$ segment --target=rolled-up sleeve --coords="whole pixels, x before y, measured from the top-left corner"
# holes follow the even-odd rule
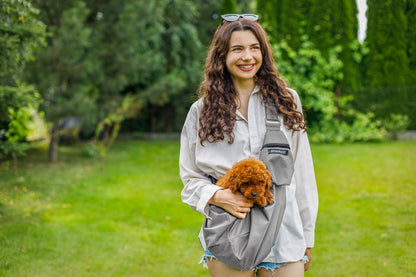
[[[199,143],[198,136],[198,123],[199,115],[196,103],[191,108],[186,119],[181,133],[179,165],[181,179],[184,185],[181,195],[182,201],[190,206],[192,209],[197,211],[206,216],[208,211],[208,202],[218,189],[223,189],[220,187],[212,184],[206,174],[196,165],[196,144]]]

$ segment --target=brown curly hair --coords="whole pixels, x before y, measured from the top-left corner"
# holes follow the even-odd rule
[[[265,105],[269,103],[274,103],[284,120],[284,124],[292,131],[306,130],[306,126],[302,113],[298,111],[293,95],[288,89],[286,84],[279,76],[278,70],[274,64],[271,47],[264,30],[259,23],[244,19],[232,22],[225,22],[217,28],[209,49],[205,65],[205,71],[204,80],[201,84],[199,93],[203,100],[203,105],[199,120],[200,125],[199,134],[201,145],[204,141],[213,142],[220,141],[224,139],[226,135],[230,144],[234,141],[233,131],[236,119],[237,104],[236,100],[238,96],[233,84],[230,74],[226,67],[226,56],[229,50],[229,43],[231,36],[234,31],[238,31],[249,30],[255,35],[259,42],[263,59],[262,65],[256,75],[256,83],[259,88]]]

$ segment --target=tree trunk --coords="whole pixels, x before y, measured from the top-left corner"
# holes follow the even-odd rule
[[[338,85],[336,88],[336,100],[337,114],[336,116],[339,121],[340,119],[340,103],[341,93],[341,89]]]
[[[151,133],[155,133],[156,131],[156,114],[155,110],[156,110],[154,106],[152,105],[150,109],[151,109],[151,124],[150,128]]]
[[[58,122],[54,122],[52,128],[51,132],[49,148],[48,155],[49,161],[54,163],[58,161],[58,155],[59,135],[59,131]]]

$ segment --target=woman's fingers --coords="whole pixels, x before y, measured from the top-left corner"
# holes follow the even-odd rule
[[[234,193],[229,189],[222,190],[218,190],[210,200],[209,203],[220,207],[224,209],[233,215],[239,218],[245,218],[246,213],[250,212],[250,208],[254,205],[252,201],[248,200],[239,192]]]
[[[242,213],[239,212],[232,214],[238,218],[243,219],[245,218],[247,213]]]
[[[246,213],[250,212],[251,209],[249,208],[241,208],[237,210],[237,212],[244,213]]]

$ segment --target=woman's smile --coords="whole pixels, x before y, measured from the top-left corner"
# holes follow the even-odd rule
[[[242,65],[237,65],[241,70],[246,71],[250,71],[254,69],[255,69],[255,64],[246,64]]]

